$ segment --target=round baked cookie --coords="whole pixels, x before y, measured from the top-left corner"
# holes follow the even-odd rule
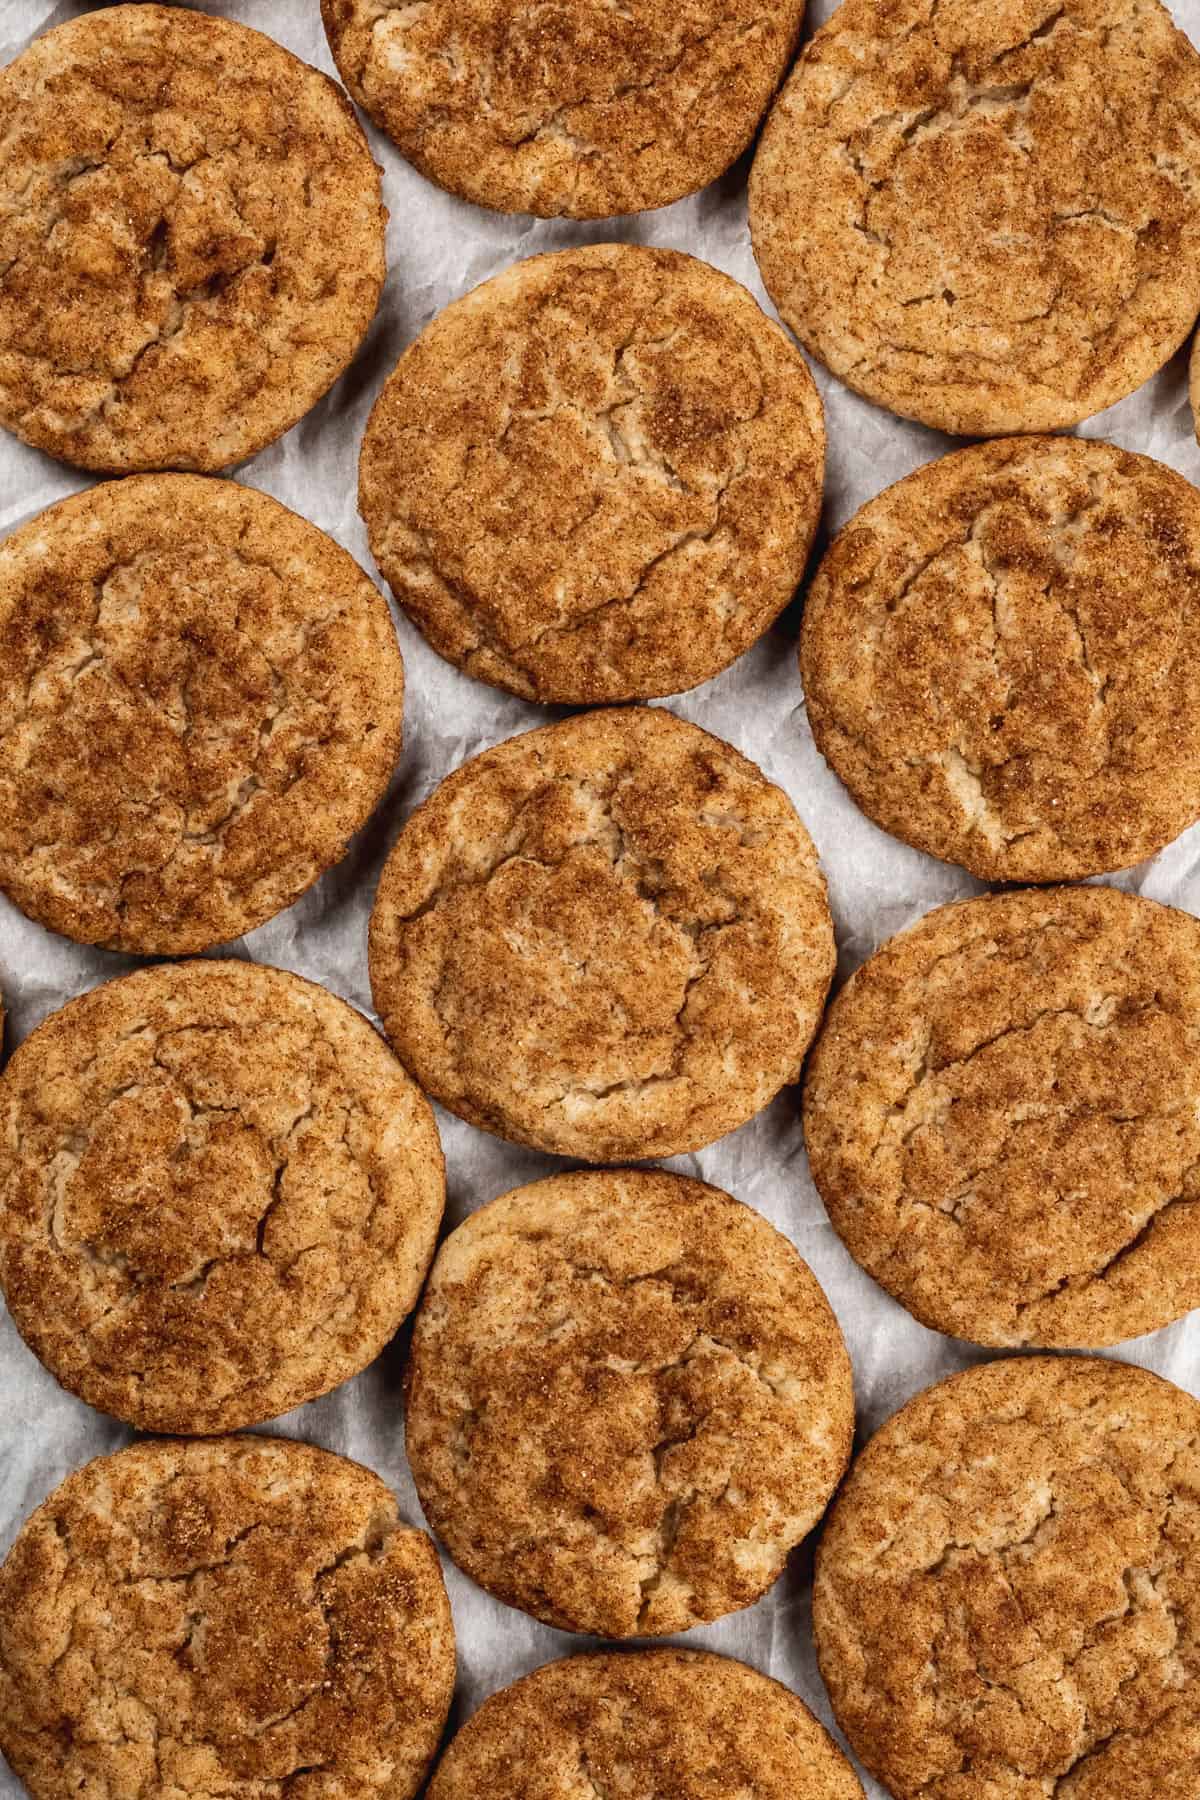
[[[972,446],[925,466],[867,503],[833,541],[808,592],[799,660],[816,743],[862,809],[884,829],[931,854],[959,863],[986,882],[1069,879],[1128,866],[1151,855],[1200,817],[1200,491],[1166,465],[1102,442],[1041,436]]]
[[[547,1664],[486,1700],[450,1743],[431,1780],[428,1800],[576,1800],[579,1795],[677,1796],[685,1800],[862,1800],[861,1784],[832,1738],[793,1692],[740,1662],[709,1653],[666,1650],[578,1656]]]
[[[1189,333],[1200,304],[1200,59],[1159,0],[845,0],[802,54],[764,130],[750,179],[750,230],[763,279],[783,318],[808,349],[854,389],[892,411],[962,436],[1048,430],[1080,421],[1131,393],[1165,363]]]
[[[0,1282],[19,1333],[60,1382],[90,1404],[146,1430],[210,1434],[262,1421],[326,1392],[369,1364],[413,1307],[431,1259],[444,1201],[443,1160],[431,1109],[364,1018],[325,990],[290,973],[247,963],[211,960],[144,969],[81,995],[48,1019],[14,1052],[0,1084]]]
[[[792,57],[803,16],[805,0],[777,0],[770,8],[752,0],[551,0],[517,7],[508,0],[432,0],[415,7],[382,0],[322,0],[322,15],[335,62],[354,98],[422,174],[465,199],[501,211],[590,219],[656,208],[707,186],[746,149]]]
[[[410,1800],[438,1745],[454,1687],[455,1655],[451,1615],[436,1553],[428,1537],[399,1520],[394,1496],[374,1474],[342,1457],[286,1440],[234,1437],[203,1443],[147,1441],[93,1462],[69,1477],[27,1521],[0,1571],[0,1748],[34,1800],[66,1800],[81,1793],[177,1800],[182,1796],[326,1796],[333,1800]]]
[[[973,899],[936,910],[882,947],[835,997],[809,1063],[804,1096],[804,1128],[812,1174],[835,1227],[856,1259],[921,1321],[935,1329],[988,1345],[1105,1346],[1159,1328],[1200,1304],[1200,922],[1189,914],[1105,887],[1078,887]]]
[[[421,1502],[432,1529],[462,1568],[488,1591],[555,1627],[612,1638],[667,1635],[753,1604],[781,1574],[788,1553],[817,1523],[848,1463],[854,1424],[853,1377],[839,1327],[816,1279],[788,1241],[756,1211],[713,1187],[660,1171],[572,1172],[516,1190],[474,1212],[441,1246],[417,1316],[407,1377],[406,1446]]]
[[[387,605],[364,571],[323,532],[262,493],[227,482],[161,474],[93,487],[50,508],[0,544],[0,886],[31,918],[78,941],[131,952],[179,955],[234,938],[291,904],[344,850],[383,794],[400,750],[404,669]]]
[[[376,1009],[398,1054],[426,1092],[472,1124],[519,1143],[592,1162],[670,1155],[702,1147],[748,1120],[797,1074],[821,1013],[835,961],[832,925],[815,848],[787,796],[732,747],[661,709],[630,708],[578,715],[502,743],[455,770],[410,818],[384,868],[370,925],[370,970]]]
[[[376,559],[397,598],[440,655],[476,677],[540,702],[588,703],[662,696],[695,686],[723,669],[759,638],[792,597],[803,573],[822,503],[824,432],[821,402],[805,362],[742,286],[708,265],[681,253],[630,245],[600,245],[522,261],[447,308],[408,349],[374,406],[361,452],[360,504]]]
[[[854,1463],[819,1545],[814,1591],[814,1627],[820,1666],[840,1725],[862,1763],[899,1800],[1184,1800],[1200,1788],[1200,1403],[1172,1384],[1140,1368],[1097,1359],[1033,1357],[977,1365],[919,1394],[885,1424]]]
[[[348,364],[374,315],[385,273],[380,176],[343,90],[260,33],[233,22],[174,6],[126,3],[87,13],[42,35],[0,74],[0,423],[34,446],[85,469],[120,472],[171,467],[212,471],[246,458],[278,437],[310,409]]]

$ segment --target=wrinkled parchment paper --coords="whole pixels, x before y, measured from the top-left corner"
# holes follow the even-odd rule
[[[354,364],[329,395],[284,438],[238,470],[236,478],[270,493],[323,528],[376,576],[356,507],[356,459],[368,409],[402,350],[442,306],[517,259],[540,251],[614,239],[672,246],[703,257],[745,283],[769,309],[749,247],[745,190],[748,158],[704,193],[649,215],[585,224],[495,215],[448,197],[418,176],[385,138],[368,128],[390,211],[388,279],[378,314]],[[890,839],[861,816],[812,746],[795,663],[796,607],[761,642],[719,678],[672,704],[679,713],[734,743],[789,792],[817,843],[829,883],[843,978],[890,935],[936,905],[981,890],[969,876]],[[401,618],[407,685],[404,753],[389,795],[343,861],[292,908],[225,951],[304,973],[370,1014],[365,931],[381,862],[409,812],[449,770],[481,750],[553,715],[462,676],[437,658]],[[986,1354],[924,1329],[858,1269],[831,1229],[808,1175],[795,1094],[788,1091],[758,1118],[711,1148],[667,1165],[717,1184],[757,1208],[787,1233],[818,1276],[841,1322],[855,1367],[860,1442],[918,1389]],[[32,1509],[76,1465],[129,1441],[129,1430],[64,1393],[25,1348],[0,1308],[0,1552]],[[878,490],[952,447],[952,441],[872,407],[814,366],[826,409],[829,443],[824,530],[833,531]],[[364,1461],[392,1486],[409,1521],[422,1522],[402,1443],[401,1382],[404,1333],[373,1367],[335,1392],[267,1427]],[[494,1689],[588,1642],[549,1629],[491,1599],[443,1559],[458,1637],[459,1675],[452,1730]],[[811,1540],[764,1601],[684,1640],[742,1658],[794,1688],[828,1725],[833,1721],[816,1666],[810,1631]],[[135,965],[136,959],[82,949],[35,926],[0,897],[0,986],[8,1011],[7,1050],[68,998]],[[1200,451],[1193,440],[1182,353],[1142,390],[1080,429],[1165,460],[1200,484]],[[503,1143],[438,1112],[448,1166],[448,1227],[497,1194],[565,1166],[555,1159]],[[0,433],[0,536],[89,480]],[[316,0],[207,0],[205,10],[254,25],[333,75]],[[1200,913],[1200,826],[1117,882],[1160,900]],[[1114,1352],[1155,1369],[1200,1396],[1200,1314]],[[0,0],[0,61],[7,62],[41,31],[91,8],[82,0]],[[1200,44],[1200,0],[1174,0],[1175,19]],[[0,1762],[0,1800],[13,1800],[24,1791]],[[825,22],[834,0],[814,0],[807,29]]]

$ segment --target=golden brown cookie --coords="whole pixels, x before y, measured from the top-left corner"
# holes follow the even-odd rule
[[[592,1162],[671,1155],[707,1144],[751,1118],[797,1073],[820,1016],[834,964],[832,925],[815,848],[786,795],[732,747],[659,708],[588,713],[514,738],[471,760],[446,779],[408,822],[385,865],[370,925],[370,969],[376,1008],[398,1054],[428,1094],[473,1124],[516,1142]]]
[[[388,606],[359,566],[320,530],[256,490],[186,475],[159,475],[97,486],[53,506],[0,544],[0,886],[30,917],[79,941],[138,953],[185,954],[234,938],[291,904],[344,850],[382,796],[400,749],[404,671]]]
[[[866,504],[834,540],[808,592],[799,654],[808,712],[817,744],[865,813],[891,833],[990,882],[1068,879],[1121,868],[1148,857],[1200,817],[1200,491],[1166,465],[1101,442],[1040,436],[973,446],[925,466]]]
[[[743,1663],[709,1653],[667,1650],[579,1656],[544,1665],[523,1679],[491,1696],[453,1739],[430,1783],[428,1800],[578,1800],[578,1796],[674,1796],[688,1800],[862,1800],[862,1788],[839,1747],[794,1693]]]
[[[721,175],[747,146],[794,52],[805,0],[623,0],[547,0],[515,7],[510,0],[429,0],[413,7],[394,0],[322,0],[322,15],[335,62],[354,98],[425,176],[470,201],[502,211],[589,219],[656,208],[698,190]]]
[[[308,411],[349,363],[374,314],[385,274],[381,178],[343,90],[267,37],[242,25],[175,6],[128,4],[87,13],[43,35],[0,74],[0,422],[31,444],[82,468],[116,472],[161,468],[219,470],[262,449]]]
[[[87,1402],[146,1430],[209,1434],[259,1422],[328,1391],[370,1363],[413,1307],[434,1248],[444,1200],[443,1162],[432,1111],[366,1020],[341,1000],[295,975],[248,963],[211,960],[144,969],[82,995],[47,1019],[14,1053],[0,1083],[0,1280],[17,1330],[60,1382]]]
[[[834,1000],[808,1066],[803,1125],[812,1173],[833,1223],[856,1259],[925,1325],[988,1345],[1104,1346],[1156,1329],[1200,1305],[1200,920],[1116,889],[1088,886],[975,899],[936,910],[886,944],[855,974]]]
[[[708,265],[675,251],[605,244],[522,261],[444,310],[407,351],[375,404],[361,451],[360,502],[375,558],[402,605],[441,655],[467,672],[532,700],[585,703],[663,696],[693,687],[726,667],[769,627],[801,580],[821,508],[824,450],[822,406],[805,362],[741,286]]]
[[[853,1377],[840,1330],[818,1282],[788,1241],[756,1211],[711,1186],[659,1171],[572,1172],[513,1191],[470,1215],[441,1247],[415,1323],[406,1410],[407,1451],[426,1518],[460,1566],[491,1593],[556,1627],[613,1638],[667,1635],[750,1605],[765,1593],[824,1510],[849,1459],[854,1423]]]
[[[27,1521],[0,1572],[0,1748],[35,1800],[67,1800],[81,1794],[159,1800],[218,1795],[244,1800],[274,1795],[342,1800],[410,1800],[435,1752],[454,1689],[455,1657],[452,1621],[437,1556],[427,1536],[400,1521],[393,1495],[375,1475],[345,1458],[287,1440],[234,1437],[206,1443],[144,1442],[91,1463],[68,1478]]]
[[[820,1663],[838,1720],[859,1758],[898,1800],[1189,1800],[1200,1791],[1200,1403],[1177,1387],[1142,1369],[1097,1359],[1035,1357],[994,1362],[965,1371],[920,1394],[883,1426],[857,1460],[829,1518],[817,1555],[813,1623]]]
[[[1200,59],[1159,0],[846,0],[806,47],[764,129],[750,181],[751,234],[763,279],[783,318],[810,351],[859,393],[894,412],[962,436],[1048,430],[1084,419],[1132,392],[1164,364],[1187,336],[1200,306]]]

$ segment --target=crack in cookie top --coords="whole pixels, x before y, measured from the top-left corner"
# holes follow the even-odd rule
[[[1148,1371],[1099,1359],[1034,1357],[996,1362],[967,1370],[921,1393],[883,1426],[855,1463],[831,1514],[818,1551],[813,1608],[820,1667],[838,1719],[858,1757],[898,1800],[1187,1800],[1200,1790],[1200,1403]]]
[[[68,1478],[26,1522],[0,1572],[0,1747],[34,1799],[189,1800],[218,1794],[236,1800],[319,1794],[331,1800],[411,1800],[435,1751],[454,1690],[455,1658],[452,1619],[437,1557],[428,1536],[400,1521],[393,1495],[373,1474],[351,1461],[299,1443],[239,1436],[206,1443],[144,1442],[91,1463]]]
[[[988,881],[1058,881],[1123,868],[1151,855],[1200,817],[1200,493],[1175,470],[1101,442],[1045,437],[991,442],[927,464],[865,505],[834,540],[808,590],[799,661],[809,717],[818,746],[865,813],[893,834]]]
[[[846,0],[806,47],[765,127],[749,184],[752,236],[763,278],[784,319],[810,351],[858,392],[899,414],[962,436],[1056,428],[1090,416],[1142,385],[1180,346],[1200,309],[1200,59],[1158,0]]]
[[[456,1561],[488,1591],[556,1627],[608,1637],[665,1636],[752,1604],[777,1580],[789,1552],[817,1522],[848,1462],[855,1420],[851,1368],[836,1320],[816,1279],[788,1241],[752,1208],[707,1185],[658,1171],[575,1172],[521,1188],[472,1213],[445,1242],[435,1262],[414,1327],[405,1412],[407,1450],[425,1516]]]
[[[726,667],[764,632],[792,597],[801,579],[820,511],[825,448],[821,402],[804,360],[740,285],[693,257],[639,246],[604,245],[527,259],[445,309],[407,351],[375,404],[363,442],[359,500],[376,560],[402,605],[441,655],[471,674],[533,700],[582,703],[656,697],[693,687]]]
[[[404,666],[383,596],[353,560],[322,532],[265,495],[229,482],[166,474],[100,485],[50,508],[0,545],[0,886],[30,917],[79,941],[139,953],[184,954],[235,938],[289,905],[339,857],[382,795],[400,750]]]
[[[486,1700],[448,1746],[429,1787],[429,1800],[533,1800],[578,1800],[578,1796],[678,1796],[680,1800],[862,1800],[861,1784],[835,1742],[794,1693],[739,1661],[705,1652],[660,1650],[621,1655],[583,1655],[552,1662]]]
[[[656,208],[703,187],[723,173],[746,148],[792,56],[804,11],[804,0],[546,0],[515,6],[508,0],[424,0],[416,6],[393,0],[322,0],[322,15],[336,63],[354,98],[423,174],[461,197],[501,211],[592,218]]]
[[[882,947],[834,999],[808,1066],[803,1123],[812,1174],[838,1232],[861,1264],[927,1326],[989,1345],[1103,1346],[1155,1330],[1200,1305],[1200,922],[1190,915],[1104,887],[1080,887],[974,899],[934,911]]]
[[[50,30],[0,73],[0,422],[35,446],[86,469],[117,472],[162,468],[220,470],[266,446],[309,410],[349,363],[375,311],[385,272],[380,176],[343,90],[257,31],[201,13],[143,4],[105,7]]]
[[[362,1369],[380,1352],[413,1306],[433,1253],[444,1200],[443,1162],[433,1112],[370,1025],[343,1001],[297,976],[255,964],[214,961],[155,966],[90,991],[51,1016],[17,1049],[0,1081],[0,1283],[20,1334],[62,1384],[93,1405],[147,1430],[210,1434],[258,1422],[326,1392]]]
[[[469,1122],[517,1142],[590,1161],[663,1156],[701,1147],[748,1120],[797,1074],[821,1012],[835,960],[831,920],[815,848],[787,796],[732,747],[659,708],[591,712],[518,736],[476,757],[447,778],[408,822],[384,867],[370,926],[370,969],[376,1006],[394,1048],[427,1092]]]

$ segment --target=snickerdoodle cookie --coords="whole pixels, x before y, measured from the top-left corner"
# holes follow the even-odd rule
[[[1101,442],[1042,437],[990,442],[928,464],[866,504],[834,540],[808,592],[799,659],[816,743],[865,813],[917,848],[964,865],[987,882],[1069,879],[1128,866],[1154,853],[1200,816],[1200,492],[1171,468]]]
[[[862,1800],[861,1784],[831,1737],[792,1691],[740,1662],[708,1653],[666,1649],[628,1654],[583,1655],[550,1663],[487,1699],[449,1745],[430,1784],[428,1800],[576,1800],[579,1795],[678,1796],[680,1800]]]
[[[300,1443],[245,1436],[206,1442],[144,1442],[91,1463],[68,1478],[27,1521],[0,1572],[0,1748],[35,1800],[63,1800],[83,1794],[149,1800],[323,1796],[323,1800],[410,1800],[438,1744],[455,1682],[454,1634],[438,1558],[427,1536],[401,1522],[390,1490],[359,1464]]]
[[[762,1215],[713,1187],[660,1171],[570,1173],[515,1190],[470,1215],[439,1251],[416,1321],[408,1375],[407,1450],[426,1518],[455,1560],[488,1591],[556,1627],[615,1638],[672,1634],[754,1603],[779,1576],[788,1553],[817,1522],[846,1466],[855,1422],[851,1368],[838,1326],[818,1283],[789,1242]]]
[[[702,188],[722,174],[747,146],[794,52],[805,0],[623,0],[545,0],[517,7],[508,0],[429,0],[410,6],[391,0],[322,0],[322,15],[335,61],[354,98],[424,175],[467,200],[502,211],[589,219],[656,208]]]
[[[801,56],[766,126],[749,183],[752,236],[763,278],[785,321],[813,354],[868,399],[939,429],[965,435],[1054,429],[1096,413],[1139,387],[1182,344],[1200,308],[1200,58],[1157,0],[845,0]]]
[[[921,1393],[882,1427],[856,1462],[829,1519],[817,1556],[813,1622],[821,1667],[839,1722],[860,1759],[898,1800],[1189,1800],[1200,1791],[1200,1403],[1146,1370],[1103,1360],[1035,1357],[995,1362],[970,1369]]]
[[[100,485],[51,507],[0,544],[0,886],[30,917],[79,941],[140,953],[183,954],[234,938],[289,905],[342,853],[384,791],[400,748],[404,669],[387,605],[359,566],[320,530],[256,490],[194,476],[161,474]]]
[[[344,1002],[298,976],[248,963],[205,961],[155,966],[90,991],[51,1016],[16,1050],[0,1082],[0,1280],[17,1330],[62,1384],[91,1404],[147,1430],[210,1434],[260,1421],[334,1388],[373,1360],[413,1306],[433,1251],[444,1199],[442,1156],[431,1109],[368,1023]]]
[[[376,1008],[400,1057],[429,1094],[470,1122],[514,1141],[593,1162],[674,1154],[703,1146],[745,1122],[795,1078],[819,1019],[835,961],[831,921],[815,848],[787,796],[732,747],[662,709],[586,713],[503,742],[452,773],[410,819],[384,868],[370,927],[370,969]]]
[[[362,447],[359,500],[376,560],[400,602],[440,654],[470,673],[530,699],[579,703],[655,697],[693,687],[727,666],[761,635],[791,598],[801,578],[820,511],[824,454],[823,408],[805,362],[742,286],[703,262],[677,252],[629,245],[603,245],[531,258],[447,307],[407,351],[376,402]]]
[[[0,73],[0,422],[36,447],[84,468],[116,472],[172,467],[211,471],[228,466],[269,444],[307,412],[349,363],[375,311],[385,272],[381,179],[343,90],[256,30],[183,7],[128,3],[86,13],[49,31]]]
[[[1014,892],[939,908],[879,949],[834,999],[809,1065],[803,1106],[811,1171],[834,1225],[860,1263],[927,1326],[988,1345],[1102,1346],[1158,1328],[1200,1304],[1200,920],[1112,888],[1082,887]]]

